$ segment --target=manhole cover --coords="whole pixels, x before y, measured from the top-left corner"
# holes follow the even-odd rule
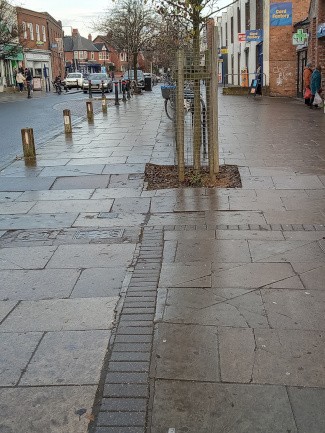
[[[108,212],[103,212],[98,214],[97,218],[106,218],[113,219],[118,218],[118,215],[120,214]]]
[[[110,230],[80,230],[74,235],[73,239],[100,239],[117,238],[121,238],[123,235],[124,229],[112,229]]]
[[[41,232],[27,232],[21,233],[17,236],[17,240],[26,241],[43,241],[49,239],[55,239],[59,231],[45,231]]]

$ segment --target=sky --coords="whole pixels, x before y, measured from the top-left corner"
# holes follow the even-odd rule
[[[61,20],[65,34],[66,35],[71,35],[71,27],[78,28],[80,35],[88,38],[88,34],[91,33],[94,39],[98,33],[93,27],[92,23],[104,15],[105,10],[114,4],[112,0],[54,0],[50,1],[46,0],[16,0],[15,5],[40,12],[47,12],[53,16],[57,20]],[[218,7],[222,7],[230,3],[233,0],[218,0]]]

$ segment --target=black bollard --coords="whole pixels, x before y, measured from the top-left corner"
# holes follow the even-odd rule
[[[92,93],[91,84],[91,80],[89,80],[89,98],[92,98]]]
[[[122,86],[123,98],[123,102],[126,102],[126,84],[124,80],[123,79]]]
[[[122,90],[122,86],[121,88],[122,84],[121,80],[119,80],[119,91],[121,94]]]
[[[104,81],[103,80],[101,81],[102,87],[102,97],[104,97]]]
[[[119,105],[118,90],[118,84],[119,83],[115,82],[115,105],[119,106],[117,105]]]
[[[29,81],[25,82],[27,83],[28,99],[32,98],[31,97],[31,82]]]

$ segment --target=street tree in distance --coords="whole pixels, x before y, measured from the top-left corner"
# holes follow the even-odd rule
[[[16,56],[22,52],[22,47],[19,43],[19,37],[21,30],[18,25],[17,21],[17,17],[16,8],[9,3],[10,2],[4,0],[0,0],[0,59],[5,59]]]
[[[131,57],[134,71],[134,79],[137,80],[137,71],[138,53],[145,50],[153,45],[153,39],[155,38],[158,21],[158,15],[156,11],[153,7],[148,5],[146,0],[117,0],[113,8],[107,10],[104,18],[96,26],[97,30],[107,35],[110,42],[120,50],[126,52],[129,61]]]

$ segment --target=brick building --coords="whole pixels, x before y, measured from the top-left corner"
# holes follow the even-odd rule
[[[322,88],[325,89],[325,0],[311,0],[309,15],[309,37],[308,54],[308,58],[312,63],[313,69],[319,64],[322,68]]]
[[[305,32],[310,4],[310,0],[294,0],[290,2],[276,3],[269,0],[240,0],[233,5],[229,6],[218,20],[220,39],[220,49],[223,49],[222,60],[222,69],[223,81],[231,85],[243,85],[244,77],[243,71],[247,70],[248,84],[254,78],[258,63],[262,66],[263,85],[267,86],[271,95],[296,96],[302,96],[303,83],[302,78],[302,72],[307,60],[308,39],[294,43],[294,36],[299,30]],[[311,0],[315,4],[314,11],[315,17],[317,13],[320,21],[320,4],[324,5],[324,0]],[[315,21],[314,28],[318,27]],[[318,42],[319,46],[323,42]]]
[[[99,56],[99,51],[91,40],[91,35],[88,39],[81,36],[77,29],[73,29],[72,36],[64,36],[63,40],[64,46],[64,51],[66,71],[68,73],[77,70],[85,73],[100,72],[101,64],[98,60]]]
[[[120,72],[125,72],[128,68],[128,64],[127,53],[119,49],[118,47],[114,46],[107,36],[98,35],[94,40],[94,43],[97,47],[97,44],[102,44],[101,47],[105,46],[109,60],[108,59],[108,63],[115,66],[115,71]],[[100,60],[98,60],[104,62],[104,59]]]
[[[63,55],[62,36],[62,23],[54,19],[51,15],[46,12],[38,12],[23,8],[17,6],[17,16],[18,24],[23,29],[20,37],[21,42],[24,46],[24,57],[23,66],[31,69],[32,73],[35,78],[39,78],[43,80],[46,76],[52,79],[63,71],[63,66],[62,59]]]

